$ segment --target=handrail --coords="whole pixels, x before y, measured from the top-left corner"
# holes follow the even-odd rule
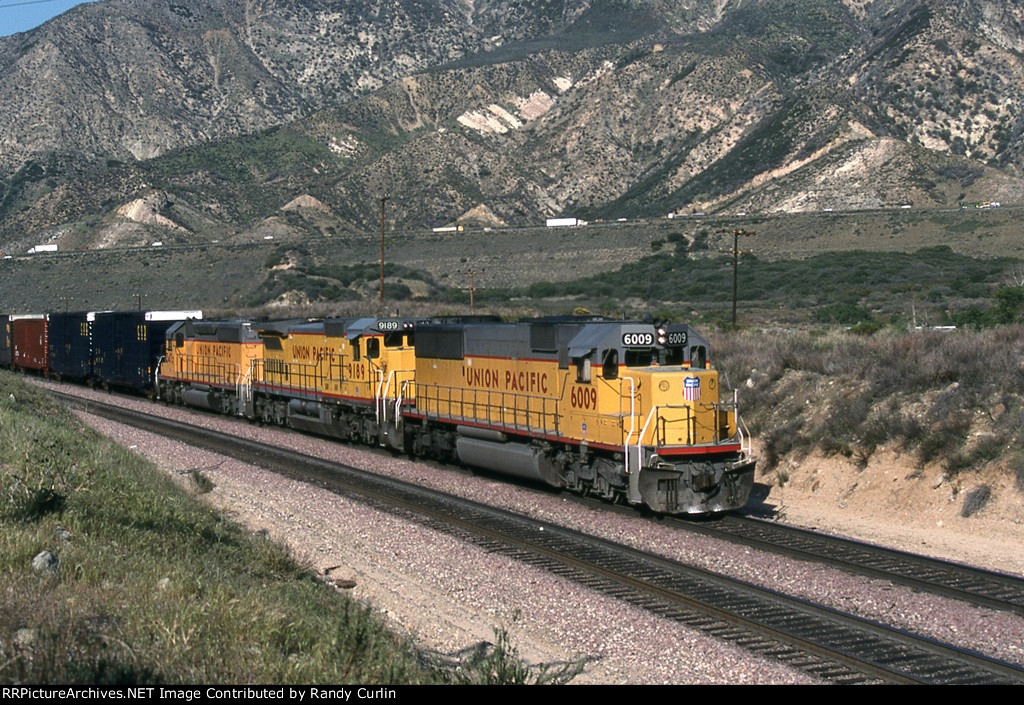
[[[155,399],[160,400],[160,388],[159,383],[160,367],[165,357],[163,354],[157,360],[154,370],[154,385]]]
[[[746,434],[747,446],[746,452],[743,450],[745,422],[740,417],[738,406],[738,390],[734,390],[734,406],[736,418],[736,425],[739,438],[741,452],[745,452],[748,457],[752,455],[752,438],[749,433],[749,429]]]
[[[480,389],[469,389],[461,387],[413,382],[417,407],[429,417],[438,418],[443,416],[455,420],[483,422],[503,430],[520,431],[534,428],[558,434],[558,399],[541,395],[521,394],[498,390]]]
[[[409,382],[408,380],[402,382],[399,390],[399,394],[397,395],[394,407],[395,411],[395,417],[396,421],[401,419],[400,408],[405,396],[406,389]]]
[[[629,442],[634,432],[636,424],[635,413],[635,378],[624,376],[619,379],[629,381],[630,391],[630,427],[629,431],[626,435],[623,443],[624,465],[624,469],[627,476],[630,474],[629,451],[628,452]]]
[[[386,385],[385,383],[381,394],[380,405],[383,411],[384,419],[382,420],[386,423],[388,419],[387,410],[387,398],[390,388],[391,382],[395,373],[394,369],[388,371],[388,375]]]
[[[642,454],[641,453],[642,439],[646,434],[651,421],[654,417],[659,408],[658,406],[652,406],[647,418],[641,430],[636,443],[638,462]]]
[[[374,396],[375,416],[375,420],[379,428],[380,425],[380,414],[381,410],[380,408],[381,390],[384,383],[383,371],[378,367],[371,365],[371,367],[374,368],[378,375],[378,381]]]
[[[236,387],[238,400],[237,411],[238,415],[243,416],[247,414],[248,407],[252,399],[252,376],[254,359],[250,357],[248,366],[243,374],[241,370],[241,366],[239,363],[238,382]]]

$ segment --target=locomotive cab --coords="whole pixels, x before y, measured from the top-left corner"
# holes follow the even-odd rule
[[[646,386],[647,394],[639,393],[637,420],[639,427],[635,436],[628,434],[625,454],[631,494],[638,493],[646,504],[659,511],[674,512],[722,511],[743,506],[753,485],[754,462],[744,444],[735,396],[722,396],[718,372],[711,365],[709,343],[688,325],[657,327],[655,347],[629,351],[626,368],[638,379],[640,391]]]
[[[631,503],[641,502],[658,511],[677,513],[723,511],[744,505],[752,485],[754,463],[744,451],[735,400],[720,398],[718,373],[711,367],[708,342],[688,325],[655,326],[637,323],[624,323],[613,326],[594,326],[572,339],[568,354],[575,368],[576,381],[571,392],[567,420],[578,422],[580,437],[589,440],[595,423],[611,432],[618,430],[621,452],[615,453],[617,478],[602,465],[593,479],[608,494],[621,490]],[[600,441],[609,442],[611,433],[606,433]],[[618,421],[618,429],[610,428],[613,419]]]

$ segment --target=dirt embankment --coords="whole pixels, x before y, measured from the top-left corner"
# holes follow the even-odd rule
[[[885,332],[868,337],[843,333],[821,334],[752,332],[715,336],[716,361],[726,377],[738,388],[742,413],[755,440],[760,460],[757,480],[772,487],[764,509],[794,523],[835,531],[913,551],[1024,574],[1024,558],[1019,549],[1024,530],[1024,386],[1024,327],[1005,327],[984,331],[935,331]]]
[[[766,475],[759,474],[758,481],[774,485],[762,507],[781,521],[909,551],[1024,576],[1024,554],[1021,549],[1024,532],[1024,495],[1005,465],[996,464],[950,478],[938,463],[921,468],[913,452],[879,448],[865,469],[841,456],[826,457],[818,452],[803,458],[788,458]]]

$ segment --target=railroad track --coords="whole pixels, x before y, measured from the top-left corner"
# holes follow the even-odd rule
[[[845,538],[836,537],[801,528],[773,523],[744,515],[728,515],[712,522],[699,523],[671,517],[671,523],[689,531],[767,551],[831,566],[852,573],[885,580],[927,592],[953,598],[981,607],[1011,612],[1024,616],[1024,578],[934,558],[914,554]]]
[[[385,477],[275,447],[222,435],[203,428],[66,395],[57,395],[89,412],[273,469],[284,474],[413,519],[486,548],[546,570],[776,660],[780,660],[822,679],[843,683],[874,682],[965,684],[1024,684],[1024,667],[980,654],[799,599],[552,524]]]

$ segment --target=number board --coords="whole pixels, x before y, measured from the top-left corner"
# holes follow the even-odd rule
[[[654,345],[654,335],[651,333],[625,333],[622,337],[622,343],[624,347],[648,347]]]

